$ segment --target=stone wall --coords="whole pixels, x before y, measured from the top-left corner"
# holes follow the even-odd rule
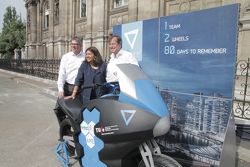
[[[129,0],[127,5],[116,8],[113,8],[113,0],[99,1],[101,0],[87,0],[87,17],[79,18],[79,0],[65,1],[59,1],[59,16],[58,18],[54,16],[55,10],[55,0],[26,0],[27,16],[27,25],[26,58],[59,58],[70,49],[69,44],[72,37],[76,35],[83,37],[87,48],[92,45],[99,49],[104,58],[108,58],[109,52],[107,46],[107,40],[108,36],[112,31],[112,26],[120,24],[153,18],[195,11],[235,3],[241,3],[239,29],[238,59],[246,59],[249,57],[250,39],[250,1],[240,0],[157,0]],[[49,14],[49,26],[44,29],[44,15],[45,13],[44,6],[47,2],[49,5],[49,9],[45,11]]]

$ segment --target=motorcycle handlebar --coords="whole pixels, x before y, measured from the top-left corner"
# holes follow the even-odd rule
[[[103,84],[96,83],[89,85],[81,86],[78,92],[76,93],[78,94],[84,90],[85,89],[91,88],[96,89],[98,87],[103,87],[105,90],[105,88],[109,90],[108,91],[109,93],[113,93],[118,91],[120,90],[119,83],[117,82],[107,82],[105,83],[101,83]]]

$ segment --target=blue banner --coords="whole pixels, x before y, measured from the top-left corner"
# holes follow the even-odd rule
[[[123,42],[123,49],[128,50],[135,54],[139,61],[141,67],[160,89],[163,98],[171,114],[171,129],[169,133],[164,136],[157,139],[158,144],[162,146],[162,152],[173,157],[185,166],[191,166],[195,164],[200,164],[200,166],[219,166],[222,151],[232,106],[237,46],[237,40],[239,9],[239,4],[234,4],[221,7],[215,8],[183,14],[152,19],[116,26],[113,27],[113,32],[118,35],[122,36]],[[130,40],[128,36],[133,34]]]

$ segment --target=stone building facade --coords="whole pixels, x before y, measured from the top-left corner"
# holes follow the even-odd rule
[[[249,51],[250,45],[250,0],[26,0],[27,18],[26,58],[43,59],[58,59],[70,49],[69,44],[72,37],[76,35],[84,38],[85,47],[96,46],[100,51],[104,58],[107,58],[109,54],[107,43],[108,36],[112,31],[112,26],[120,24],[153,18],[189,12],[236,3],[241,3],[239,28],[238,59],[247,59],[250,55]]]

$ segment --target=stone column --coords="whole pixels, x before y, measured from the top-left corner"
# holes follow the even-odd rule
[[[48,1],[49,3],[49,26],[48,28],[49,38],[48,38],[49,40],[47,44],[47,48],[48,46],[47,50],[49,51],[46,53],[50,55],[47,55],[47,58],[52,59],[54,59],[54,22],[53,7],[54,4],[52,3],[55,1]]]
[[[246,6],[244,10],[241,18],[240,19],[239,40],[238,38],[239,45],[238,43],[238,54],[237,59],[240,60],[247,60],[250,56],[249,50],[250,46],[250,6]]]
[[[104,54],[103,49],[104,51],[104,39],[105,35],[104,30],[105,30],[107,26],[106,26],[105,22],[107,19],[107,15],[106,13],[107,9],[107,5],[105,5],[105,2],[107,1],[101,0],[103,1],[97,0],[93,0],[92,8],[93,11],[91,15],[92,25],[94,25],[95,26],[91,26],[92,32],[92,45],[98,48],[102,56],[105,57],[103,54]],[[105,12],[105,8],[106,6],[106,10]]]
[[[150,19],[152,18],[159,17],[159,7],[160,3],[159,1],[145,0],[138,0],[138,18],[136,19],[141,20]]]
[[[59,20],[60,18],[59,26],[58,30],[59,30],[60,41],[62,41],[60,51],[62,52],[60,53],[59,54],[59,58],[61,58],[62,54],[70,51],[70,47],[69,44],[71,40],[72,36],[76,35],[74,33],[75,21],[73,13],[75,9],[74,5],[76,4],[76,0],[71,0],[69,1],[59,1]]]
[[[27,57],[30,58],[35,58],[36,56],[36,52],[37,34],[37,2],[34,0],[32,0],[28,2],[27,5],[29,13],[28,14],[29,16],[28,21],[29,35],[27,39]]]
[[[92,45],[92,33],[93,17],[92,19],[93,15],[93,1],[87,1],[86,7],[87,9],[87,20],[86,18],[87,22],[86,26],[85,39],[85,44],[86,48],[87,48]]]
[[[36,42],[36,58],[39,59],[43,59],[44,55],[43,56],[43,52],[41,52],[42,48],[41,45],[42,47],[41,39],[42,33],[41,26],[42,21],[41,17],[42,19],[42,14],[41,5],[40,1],[38,1],[37,6],[37,12],[36,16],[37,24],[36,36],[37,34],[36,39],[37,37]]]
[[[26,53],[25,48],[22,48],[21,51],[21,57],[22,59],[26,59]]]
[[[16,48],[14,51],[14,58],[20,60],[21,58],[21,50]]]
[[[128,7],[128,9],[129,13],[128,11],[129,15],[128,18],[129,22],[133,22],[138,20],[138,0],[129,0]]]
[[[30,24],[29,26],[30,22],[30,15],[28,10],[29,8],[28,9],[29,5],[27,1],[26,1],[25,5],[27,14],[26,21],[27,19],[26,24],[26,40],[25,44],[24,48],[25,46],[25,51],[26,55],[25,58],[28,58],[29,54],[28,53],[28,44],[30,40],[28,35],[29,31],[28,31]]]
[[[30,43],[36,43],[37,41],[37,6],[36,1],[31,1],[29,5],[30,11]]]

